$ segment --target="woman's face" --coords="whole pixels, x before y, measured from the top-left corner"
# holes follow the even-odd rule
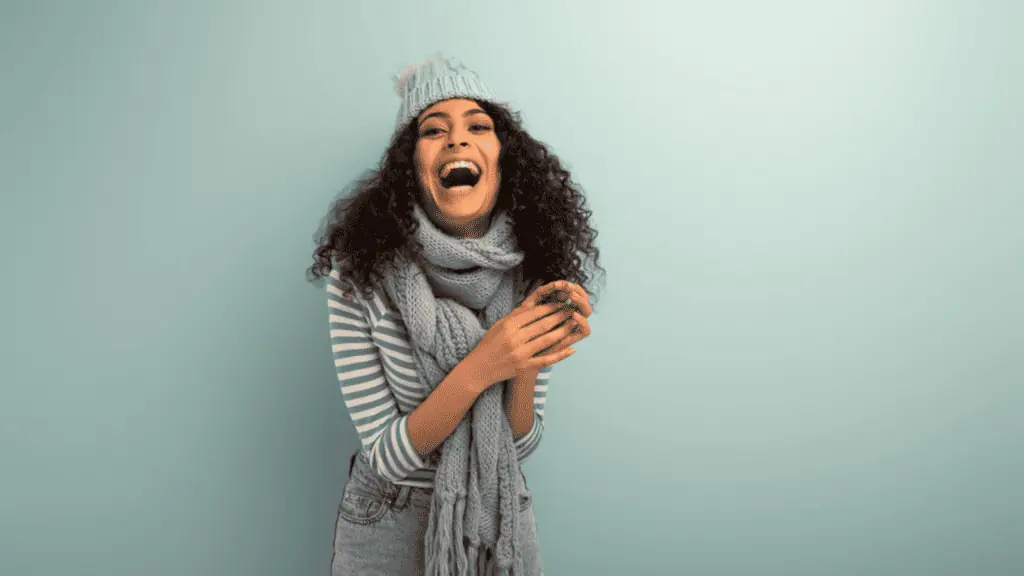
[[[489,228],[491,213],[496,203],[500,182],[499,164],[500,143],[494,129],[494,122],[475,101],[466,99],[452,99],[439,102],[425,109],[417,119],[418,137],[414,159],[420,184],[421,204],[435,225],[450,234],[461,237],[482,237]]]

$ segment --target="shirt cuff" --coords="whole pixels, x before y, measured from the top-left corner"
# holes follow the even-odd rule
[[[402,480],[409,476],[412,472],[425,467],[425,464],[412,445],[408,430],[408,415],[404,415],[393,422],[378,441],[371,455],[371,460],[374,466],[381,475],[394,482]]]
[[[543,424],[542,417],[535,412],[531,429],[523,436],[513,442],[517,452],[518,461],[522,461],[536,450],[543,432]]]

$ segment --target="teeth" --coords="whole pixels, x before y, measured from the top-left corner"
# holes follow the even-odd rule
[[[480,168],[474,163],[470,161],[458,160],[460,161],[452,161],[442,165],[439,171],[439,176],[444,177],[448,175],[454,168],[468,168],[476,175],[480,175]]]

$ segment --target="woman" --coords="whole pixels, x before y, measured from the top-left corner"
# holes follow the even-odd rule
[[[556,157],[523,130],[517,117],[495,101],[493,92],[476,74],[454,60],[440,57],[407,68],[395,82],[402,100],[396,132],[379,168],[332,208],[314,256],[311,278],[327,277],[332,349],[344,399],[362,446],[352,457],[336,525],[332,567],[335,575],[542,575],[534,514],[520,463],[536,449],[543,433],[544,404],[551,367],[571,355],[573,345],[591,334],[589,293],[580,286],[591,278],[581,265],[581,254],[596,263],[599,254],[583,198]]]

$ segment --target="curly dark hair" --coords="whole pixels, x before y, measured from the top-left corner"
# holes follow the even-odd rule
[[[558,158],[541,142],[533,138],[523,129],[520,115],[497,103],[476,100],[493,120],[501,148],[499,158],[501,184],[494,210],[506,209],[512,219],[520,250],[524,251],[522,270],[526,286],[524,297],[541,285],[557,280],[565,280],[580,285],[593,297],[598,293],[590,282],[595,279],[585,267],[581,254],[603,275],[604,271],[598,262],[600,252],[595,243],[597,232],[590,225],[591,211],[586,208],[584,196]],[[395,256],[400,254],[412,261],[421,261],[422,247],[412,239],[418,226],[413,215],[413,204],[420,195],[414,162],[414,154],[418,136],[414,118],[404,129],[396,131],[378,167],[353,184],[354,192],[343,196],[335,201],[318,233],[313,265],[307,271],[308,280],[315,281],[327,276],[333,268],[350,280],[365,297],[369,298],[374,287],[381,288],[383,276],[395,265]]]

